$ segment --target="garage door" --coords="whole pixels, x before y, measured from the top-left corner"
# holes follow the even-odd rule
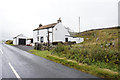
[[[26,39],[19,39],[19,45],[26,45]]]

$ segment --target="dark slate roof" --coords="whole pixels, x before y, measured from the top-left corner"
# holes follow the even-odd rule
[[[54,23],[50,24],[38,27],[38,28],[33,30],[33,31],[37,30],[46,29],[54,27],[57,23]]]

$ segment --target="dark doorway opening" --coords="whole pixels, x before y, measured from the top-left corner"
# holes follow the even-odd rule
[[[33,39],[31,39],[31,43],[33,43]]]
[[[65,38],[65,42],[68,42],[68,38]]]
[[[41,43],[43,43],[43,37],[41,37]]]
[[[19,45],[26,45],[26,39],[19,39]]]

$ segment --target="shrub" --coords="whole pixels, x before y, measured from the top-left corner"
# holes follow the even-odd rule
[[[83,61],[83,63],[91,64],[91,60],[89,58],[85,58]]]
[[[97,66],[101,66],[102,68],[102,66],[106,68],[109,68],[110,70],[112,64],[115,68],[112,68],[112,70],[114,69],[115,71],[117,67],[114,65],[120,65],[120,54],[118,50],[112,50],[109,48],[101,48],[99,45],[104,45],[106,44],[102,43],[98,45],[95,45],[89,48],[87,45],[87,48],[85,44],[84,47],[78,48],[80,47],[75,48],[77,47],[70,48],[69,46],[65,46],[59,43],[53,51],[52,53],[59,56],[66,57],[68,59],[74,60],[81,63],[85,63],[89,65],[93,65],[96,64]]]
[[[61,53],[65,54],[69,54],[70,53],[69,48],[64,46],[64,51]]]
[[[120,55],[119,51],[116,51],[110,50],[107,56],[107,58],[109,61],[109,63],[115,64],[119,64],[120,62]]]
[[[59,53],[64,51],[65,46],[60,43],[58,43],[58,44],[54,50],[54,52]]]
[[[80,52],[77,48],[72,48],[70,51],[71,56],[72,55],[81,53]]]
[[[84,58],[82,57],[81,56],[78,60],[78,62],[83,63]]]
[[[53,45],[63,44],[64,43],[60,41],[58,42],[52,42]]]
[[[43,45],[39,43],[35,43],[34,49],[39,50],[43,50]]]
[[[9,44],[13,44],[13,41],[12,40],[8,40],[4,43]]]
[[[75,57],[73,56],[69,53],[64,56],[68,59],[73,59]]]
[[[96,48],[92,49],[90,56],[91,55],[90,57],[92,60],[95,59],[95,61],[105,61],[106,52],[107,51],[100,48]]]
[[[81,49],[80,52],[80,56],[84,58],[90,57],[86,55],[89,55],[89,50],[87,49]]]

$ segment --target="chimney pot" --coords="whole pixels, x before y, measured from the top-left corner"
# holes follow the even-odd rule
[[[62,21],[60,17],[57,21],[57,23],[61,23]]]

